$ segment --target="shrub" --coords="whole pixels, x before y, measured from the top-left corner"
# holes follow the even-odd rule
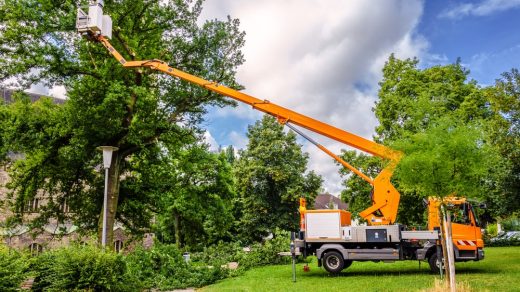
[[[485,246],[494,247],[513,246],[520,246],[520,238],[518,237],[512,237],[510,238],[498,239],[490,240],[485,243],[487,245]]]
[[[15,291],[19,290],[21,283],[25,279],[26,275],[27,263],[27,259],[25,255],[12,249],[10,249],[5,246],[0,244],[0,291]]]
[[[492,224],[488,224],[486,228],[486,235],[490,236],[488,237],[493,237],[497,236],[498,232],[498,228],[496,223]]]
[[[283,257],[277,254],[283,251],[288,251],[290,246],[290,236],[289,232],[277,230],[273,234],[273,238],[262,243],[258,243],[251,246],[251,252],[247,254],[243,265],[247,268],[266,265],[288,263],[290,259],[287,257]]]
[[[128,267],[128,271],[132,277],[140,281],[145,288],[172,289],[191,287],[199,287],[211,284],[221,279],[228,277],[228,273],[227,269],[222,269],[218,266],[211,268],[205,266],[199,266],[188,264],[184,261],[181,251],[174,245],[167,245],[157,244],[150,250],[144,250],[140,248],[127,256],[126,260]]]
[[[74,246],[58,249],[46,252],[31,260],[31,269],[35,276],[35,280],[33,286],[33,291],[68,291],[75,290],[112,291],[134,291],[139,289],[138,282],[132,280],[127,273],[126,264],[121,255],[111,252],[106,252],[91,246]]]
[[[31,258],[15,251],[10,251],[4,247],[0,247],[0,291],[13,291],[19,288],[20,284],[27,275],[28,270],[35,278],[33,286],[33,291],[70,291],[77,290],[100,291],[138,291],[144,289],[159,289],[164,290],[205,286],[225,278],[239,274],[243,271],[252,267],[272,264],[287,263],[291,259],[277,255],[281,251],[289,250],[289,233],[276,230],[273,235],[273,239],[251,245],[251,252],[245,252],[241,243],[222,243],[206,248],[204,252],[192,254],[192,263],[186,264],[181,252],[175,245],[156,244],[150,251],[139,247],[133,252],[125,256],[111,252],[102,250],[93,246],[71,246],[45,252],[36,257]],[[230,262],[239,262],[239,270],[232,270],[220,267]]]
[[[287,263],[291,260],[287,257],[278,256],[278,252],[289,250],[290,239],[289,232],[277,230],[273,233],[273,238],[262,243],[251,244],[249,252],[245,252],[241,243],[239,242],[225,243],[221,242],[218,244],[204,249],[204,252],[195,253],[193,256],[193,260],[208,264],[214,266],[218,266],[226,264],[229,262],[239,262],[239,269],[247,269],[258,266],[273,264]]]
[[[509,218],[502,221],[501,223],[504,231],[520,231],[520,220],[517,216],[513,216]]]

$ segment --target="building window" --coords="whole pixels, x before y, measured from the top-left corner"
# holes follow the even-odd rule
[[[39,199],[37,198],[35,198],[27,202],[24,206],[23,211],[26,213],[34,213],[38,211],[39,207]]]
[[[120,253],[123,249],[123,242],[120,240],[116,240],[114,243],[114,250],[118,253]]]
[[[32,256],[34,256],[38,255],[42,253],[43,249],[42,245],[41,245],[37,243],[32,243],[29,247],[30,252]]]

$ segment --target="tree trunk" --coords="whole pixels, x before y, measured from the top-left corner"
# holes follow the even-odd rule
[[[446,218],[447,232],[447,236],[449,243],[447,246],[448,253],[450,282],[450,288],[452,292],[456,292],[455,268],[454,256],[453,243],[452,236],[451,215],[449,210],[445,213],[447,213]]]
[[[445,266],[447,281],[450,291],[455,292],[456,290],[455,270],[454,257],[453,242],[452,240],[450,211],[444,209],[444,206],[441,206],[442,214],[443,214],[442,221],[442,227],[444,235],[443,236],[443,246]]]
[[[107,217],[107,226],[106,243],[108,249],[113,249],[113,234],[116,214],[118,205],[119,189],[119,182],[120,178],[119,174],[120,170],[120,159],[117,150],[113,153],[111,165],[109,169],[108,181],[107,210],[108,208]],[[103,221],[104,205],[101,208],[100,218],[98,226],[98,242],[101,244],[103,225]]]
[[[175,242],[177,247],[180,248],[182,247],[181,243],[181,239],[180,222],[180,215],[176,212],[174,212],[174,219],[175,237]]]

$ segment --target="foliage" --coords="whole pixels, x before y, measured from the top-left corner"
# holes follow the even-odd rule
[[[64,85],[69,100],[60,107],[33,105],[11,104],[13,117],[2,125],[2,149],[21,151],[26,157],[13,167],[11,187],[18,207],[37,195],[37,190],[44,190],[51,200],[40,215],[40,226],[50,217],[73,220],[86,229],[100,229],[99,219],[102,212],[103,176],[94,170],[101,160],[101,153],[95,149],[101,145],[118,146],[119,150],[114,155],[109,175],[109,191],[108,241],[112,238],[111,227],[118,218],[134,231],[141,231],[149,227],[156,205],[158,192],[129,192],[142,173],[141,163],[166,166],[160,158],[163,148],[180,149],[198,138],[198,126],[208,105],[222,106],[232,104],[219,95],[149,70],[129,70],[122,67],[101,44],[89,43],[75,32],[76,1],[7,1],[0,6],[0,80],[26,88],[39,81],[47,86]],[[211,20],[200,25],[198,19],[202,9],[202,1],[161,1],[126,0],[122,1],[105,1],[105,13],[111,15],[114,22],[112,45],[128,60],[135,60],[160,58],[180,69],[233,88],[240,88],[234,78],[236,68],[244,61],[240,49],[244,42],[244,33],[239,30],[239,20],[229,18],[225,21]],[[59,214],[60,204],[66,202],[74,210],[72,219]]]
[[[499,96],[507,94],[510,99],[514,99],[515,78],[513,73],[503,80],[507,90],[498,91],[480,88],[475,81],[468,79],[469,71],[464,68],[459,61],[453,64],[420,69],[417,59],[400,60],[391,55],[383,69],[383,78],[380,83],[379,98],[373,110],[379,122],[376,132],[375,140],[386,145],[405,150],[407,155],[416,150],[415,157],[405,157],[400,164],[398,172],[410,179],[403,181],[397,174],[392,181],[402,194],[398,222],[409,221],[405,224],[421,224],[424,220],[424,209],[419,203],[422,196],[432,195],[431,191],[435,189],[446,194],[457,191],[460,196],[472,196],[490,201],[490,213],[495,215],[504,214],[506,209],[515,207],[507,201],[506,196],[516,196],[510,192],[504,192],[512,159],[501,153],[502,159],[496,155],[497,137],[505,138],[502,134],[508,132],[497,126],[493,125],[500,116],[509,117],[512,108],[495,105],[502,102],[493,102],[492,93],[501,101],[508,100]],[[354,176],[346,176],[344,183],[347,187],[346,194],[365,193],[368,186],[359,184],[360,180]],[[366,163],[353,157],[346,157],[353,159],[354,165],[368,171]],[[463,145],[448,142],[449,139],[462,139]],[[416,172],[421,171],[421,175],[417,176],[413,173],[404,173],[412,170]],[[494,136],[490,130],[493,127],[499,134]],[[479,158],[492,158],[478,163]],[[429,184],[425,186],[411,186],[422,183]],[[457,161],[450,160],[453,155],[457,156]],[[432,175],[433,168],[438,168],[435,175]],[[464,159],[470,159],[467,165]],[[431,171],[428,177],[427,168]]]
[[[18,291],[22,282],[27,276],[26,272],[28,267],[27,261],[28,259],[26,255],[19,252],[15,250],[9,248],[2,244],[0,244],[0,291]]]
[[[140,282],[145,288],[172,289],[191,287],[201,287],[215,282],[228,276],[228,269],[221,269],[219,265],[212,268],[205,266],[198,266],[187,264],[183,258],[182,253],[175,245],[156,245],[150,250],[138,249],[124,258],[128,266],[128,270],[129,274]]]
[[[504,231],[520,231],[520,219],[517,215],[513,215],[508,218],[505,219],[500,222],[502,225]]]
[[[302,153],[301,146],[297,143],[295,134],[291,131],[285,133],[282,126],[272,117],[266,115],[252,126],[249,126],[247,135],[249,141],[246,149],[240,152],[240,156],[235,165],[234,171],[236,178],[236,185],[240,200],[238,206],[240,214],[240,221],[238,227],[240,235],[248,241],[260,239],[276,228],[280,228],[284,230],[296,230],[298,219],[298,202],[300,197],[305,197],[311,206],[321,184],[321,178],[313,172],[306,173],[308,155]]]
[[[503,157],[508,160],[510,164],[504,175],[502,176],[502,180],[493,185],[494,191],[487,197],[488,204],[495,214],[501,216],[520,210],[520,73],[517,69],[513,69],[509,72],[503,73],[501,78],[496,81],[495,85],[488,88],[486,92],[490,102],[490,107],[494,113],[488,130],[492,139],[491,143],[496,146]]]
[[[205,145],[193,145],[174,154],[170,152],[163,159],[168,162],[168,166],[159,168],[147,165],[148,172],[141,177],[147,177],[156,184],[154,190],[154,185],[150,184],[148,191],[155,191],[160,199],[157,229],[159,239],[163,242],[170,243],[176,243],[178,247],[186,246],[192,249],[215,243],[219,240],[231,238],[230,230],[234,221],[233,214],[233,201],[235,197],[234,185],[231,166],[228,162],[225,153],[214,154],[209,152]],[[142,180],[135,183],[141,188]]]
[[[494,237],[497,236],[498,232],[498,227],[496,223],[492,224],[488,224],[486,227],[486,235],[490,237]]]
[[[376,130],[378,141],[397,140],[409,133],[417,133],[429,127],[431,123],[442,117],[451,116],[463,122],[473,121],[490,115],[486,99],[482,91],[477,85],[475,81],[468,81],[469,72],[461,65],[460,60],[453,64],[431,67],[422,70],[418,68],[418,59],[412,59],[400,60],[391,55],[383,69],[383,78],[380,82],[379,99],[376,103],[374,111],[380,123]]]
[[[479,116],[484,116],[488,115],[483,96],[475,82],[467,82],[468,71],[463,68],[459,62],[445,66],[437,66],[422,70],[418,68],[418,59],[400,60],[391,55],[383,69],[383,78],[380,82],[379,98],[373,110],[379,121],[379,125],[376,129],[375,141],[388,145],[392,145],[392,141],[399,141],[416,133],[422,133],[440,118],[450,115],[464,121],[470,121]],[[404,186],[395,176],[393,182],[402,194],[399,218],[400,222],[413,225],[423,223],[424,208],[421,208],[419,194],[411,188],[404,190]],[[342,193],[353,198],[359,198],[363,209],[370,201],[362,198],[370,193],[370,188],[354,175],[346,176],[344,170],[340,170],[345,178],[344,185],[348,188]],[[381,168],[381,162],[376,158],[368,158],[363,155],[357,158],[354,153],[345,155],[346,161],[352,162],[354,166],[359,168],[370,176],[375,177]],[[357,203],[354,199],[354,209]]]
[[[433,195],[443,197],[454,193],[476,198],[480,197],[484,186],[484,181],[495,166],[500,164],[500,159],[485,142],[483,133],[478,125],[465,124],[449,119],[443,118],[430,125],[425,131],[406,136],[400,141],[393,143],[394,148],[401,150],[406,154],[397,167],[396,175],[400,188],[409,192],[415,192],[422,196],[429,196]]]
[[[126,265],[122,255],[110,252],[105,252],[96,247],[86,246],[73,246],[45,252],[31,261],[30,271],[35,274],[35,280],[33,286],[33,291],[60,291],[83,290],[106,291],[134,291],[139,289],[140,284],[132,279],[127,272]]]
[[[487,242],[486,246],[487,245],[489,247],[499,247],[516,246],[516,247],[520,246],[520,239],[518,238],[508,238],[506,239],[502,239],[491,242]]]
[[[234,147],[231,145],[222,150],[225,154],[225,156],[228,162],[232,165],[234,164],[237,158],[236,159],[235,151]]]
[[[515,246],[520,246],[520,237],[516,236],[518,237],[497,238],[491,238],[486,240],[485,243],[487,247],[496,247]]]
[[[239,242],[220,242],[216,245],[205,248],[202,252],[195,253],[193,256],[193,260],[203,262],[213,266],[220,266],[232,262],[238,262],[239,268],[245,270],[259,266],[286,263],[288,262],[288,258],[279,256],[277,253],[288,250],[290,242],[290,232],[282,231],[278,229],[273,233],[273,238],[260,243],[254,243],[246,247],[247,251],[244,250],[244,246]]]
[[[0,291],[17,291],[22,281],[29,275],[35,277],[33,291],[70,291],[77,290],[100,291],[138,291],[142,289],[157,289],[166,290],[205,286],[225,278],[237,275],[250,268],[265,265],[288,263],[288,258],[279,256],[279,252],[287,250],[289,246],[289,233],[279,230],[275,230],[273,238],[262,243],[255,243],[250,246],[251,252],[245,252],[240,243],[220,243],[206,248],[201,252],[192,254],[190,263],[186,263],[182,251],[176,245],[166,244],[155,244],[152,249],[146,250],[140,247],[126,255],[107,252],[92,246],[71,246],[45,252],[33,258],[23,253],[8,249],[4,246],[0,246]],[[235,271],[220,266],[235,261],[239,263],[239,269]]]

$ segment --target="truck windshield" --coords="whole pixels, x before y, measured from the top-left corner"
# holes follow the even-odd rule
[[[459,206],[454,209],[453,210],[452,219],[452,223],[464,224],[466,225],[471,223],[469,212],[467,204],[460,204]]]
[[[481,225],[480,224],[478,218],[474,212],[474,211],[471,204],[467,203],[469,211],[470,211],[475,221],[475,224],[477,227]]]

